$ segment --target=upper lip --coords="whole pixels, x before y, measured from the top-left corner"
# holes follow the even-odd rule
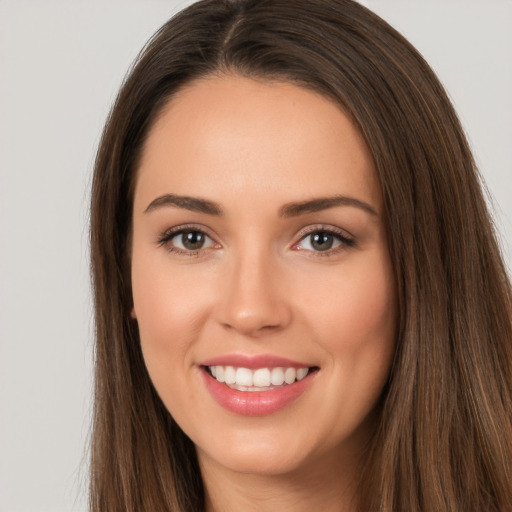
[[[241,367],[250,369],[282,367],[307,368],[311,367],[313,365],[270,354],[253,355],[233,354],[226,354],[209,359],[200,363],[201,366],[226,366]]]

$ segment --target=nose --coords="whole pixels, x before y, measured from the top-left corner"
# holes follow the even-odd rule
[[[289,299],[286,295],[286,289],[283,285],[282,272],[277,264],[271,261],[270,257],[248,252],[244,255],[239,256],[226,273],[219,291],[219,299],[217,313],[218,321],[227,329],[233,330],[246,336],[259,337],[267,333],[279,331],[289,325],[292,315]]]

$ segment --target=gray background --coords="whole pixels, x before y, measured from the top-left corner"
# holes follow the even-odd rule
[[[102,125],[125,72],[146,40],[172,13],[190,2],[154,0],[96,0],[56,1],[0,0],[0,512],[86,511],[87,463],[86,451],[91,407],[92,312],[88,279],[88,251],[87,234],[89,190],[93,160]],[[418,47],[444,82],[459,112],[494,200],[496,218],[509,268],[512,262],[512,202],[509,198],[512,187],[511,141],[512,135],[512,0],[370,0],[362,2],[393,24]]]

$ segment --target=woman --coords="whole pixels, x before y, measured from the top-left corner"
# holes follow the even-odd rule
[[[91,237],[97,332],[95,414],[92,451],[91,510],[211,510],[438,511],[508,511],[512,502],[512,353],[511,293],[470,151],[450,102],[429,67],[408,42],[372,13],[351,0],[266,1],[206,0],[188,8],[167,23],[148,44],[122,88],[105,129],[96,164],[92,198]]]

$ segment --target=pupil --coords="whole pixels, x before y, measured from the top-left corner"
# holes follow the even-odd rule
[[[204,236],[202,233],[194,231],[190,231],[188,232],[184,232],[182,236],[182,241],[184,247],[190,250],[196,250],[201,248],[204,244]]]
[[[312,235],[312,247],[319,251],[323,251],[327,250],[331,248],[333,244],[333,237],[330,233],[320,232]]]

